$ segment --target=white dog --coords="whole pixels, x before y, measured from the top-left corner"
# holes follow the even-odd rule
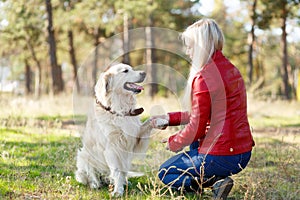
[[[128,65],[122,64],[118,64],[111,67],[100,75],[100,77],[95,87],[95,96],[94,111],[87,121],[86,128],[82,137],[83,147],[78,151],[77,158],[77,163],[76,180],[84,184],[88,184],[92,188],[99,188],[106,183],[108,175],[110,183],[114,185],[114,189],[112,195],[117,196],[122,195],[124,191],[124,185],[126,181],[127,174],[130,169],[133,156],[137,154],[145,153],[148,147],[150,134],[152,127],[150,120],[142,124],[138,116],[143,110],[142,108],[136,109],[136,99],[135,94],[140,93],[143,87],[136,84],[145,80],[146,73],[142,71],[135,71]]]

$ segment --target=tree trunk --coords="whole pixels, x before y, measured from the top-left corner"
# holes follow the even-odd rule
[[[74,41],[73,32],[72,30],[68,30],[69,47],[69,53],[71,61],[73,68],[73,80],[75,84],[76,90],[79,94],[80,92],[80,88],[79,81],[77,77],[77,71],[78,67],[76,57],[74,45]]]
[[[36,55],[35,49],[31,43],[29,38],[26,38],[27,46],[31,53],[32,58],[36,65],[35,70],[35,83],[34,94],[35,98],[39,98],[41,94],[41,81],[42,77],[41,77],[42,72],[41,65]]]
[[[100,32],[100,28],[95,28],[94,33],[94,47],[95,45],[94,60],[92,73],[93,87],[96,84],[97,80],[97,73],[98,69],[97,71],[98,61],[99,49],[98,45],[99,45]]]
[[[123,60],[122,62],[126,64],[130,64],[129,49],[129,44],[130,46],[129,40],[130,42],[129,29],[129,25],[128,14],[126,13],[124,14],[123,23],[123,52],[124,50]]]
[[[283,92],[284,96],[286,99],[290,99],[291,98],[290,94],[290,90],[288,72],[288,61],[287,42],[287,36],[286,29],[287,11],[285,6],[282,11],[283,11],[282,24],[282,45],[283,49],[282,56],[282,63],[281,72],[282,76]]]
[[[35,98],[40,98],[41,94],[41,86],[42,76],[42,72],[41,67],[39,61],[37,65],[35,68],[35,83],[34,94]]]
[[[153,29],[150,27],[153,27],[153,17],[151,12],[150,15],[148,19],[148,27],[145,28],[146,46],[146,63],[148,76],[150,85],[149,96],[153,98],[158,92],[157,69],[156,66],[153,65],[153,63],[156,63],[155,52],[155,45],[153,33]],[[153,3],[153,1],[151,0],[147,2],[150,7]]]
[[[31,69],[27,59],[25,61],[25,77],[26,93],[27,95],[32,93],[31,84],[32,77],[31,74]]]
[[[63,91],[64,89],[64,85],[62,77],[62,71],[61,66],[57,64],[56,49],[56,44],[53,25],[52,9],[51,0],[46,0],[46,6],[48,18],[48,25],[47,29],[48,31],[48,35],[49,51],[51,68],[53,93],[56,94],[57,94]]]
[[[254,69],[253,62],[253,54],[255,39],[255,32],[254,34],[255,29],[256,13],[256,8],[257,0],[254,0],[253,5],[252,3],[252,8],[251,25],[251,29],[249,37],[249,44],[248,61],[248,66],[247,73],[248,77],[249,85],[251,85],[253,80],[253,67]]]
[[[148,78],[150,85],[149,96],[151,96],[153,98],[158,91],[157,74],[157,70],[155,66],[153,66],[153,63],[155,63],[154,46],[155,46],[154,43],[153,34],[150,26],[145,28],[146,36],[146,63]]]

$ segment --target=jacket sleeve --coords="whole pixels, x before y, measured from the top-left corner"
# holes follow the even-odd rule
[[[168,141],[170,150],[176,152],[182,150],[186,146],[191,144],[192,142],[197,141],[205,136],[206,130],[209,123],[211,111],[211,100],[209,91],[207,86],[202,76],[200,75],[194,78],[192,85],[192,105],[190,117],[189,122],[184,129],[180,131],[174,135],[170,137]]]
[[[168,113],[169,119],[169,126],[175,126],[187,124],[189,122],[190,118],[189,112],[170,112],[172,113]]]

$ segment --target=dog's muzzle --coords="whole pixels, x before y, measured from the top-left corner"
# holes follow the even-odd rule
[[[138,81],[134,82],[126,82],[124,85],[124,89],[131,91],[135,93],[139,93],[143,90],[145,89],[141,86],[135,83],[139,83],[143,82],[146,76],[146,73],[145,72],[141,72],[140,75],[140,79]]]

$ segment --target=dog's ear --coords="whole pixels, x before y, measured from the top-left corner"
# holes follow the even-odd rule
[[[112,76],[111,74],[104,74],[103,79],[103,86],[105,90],[105,93],[108,94],[111,88]]]
[[[95,94],[99,99],[102,95],[102,97],[107,96],[110,90],[111,90],[111,86],[112,76],[111,74],[103,73],[101,73],[99,77],[99,81],[98,79],[96,86],[95,87]]]

